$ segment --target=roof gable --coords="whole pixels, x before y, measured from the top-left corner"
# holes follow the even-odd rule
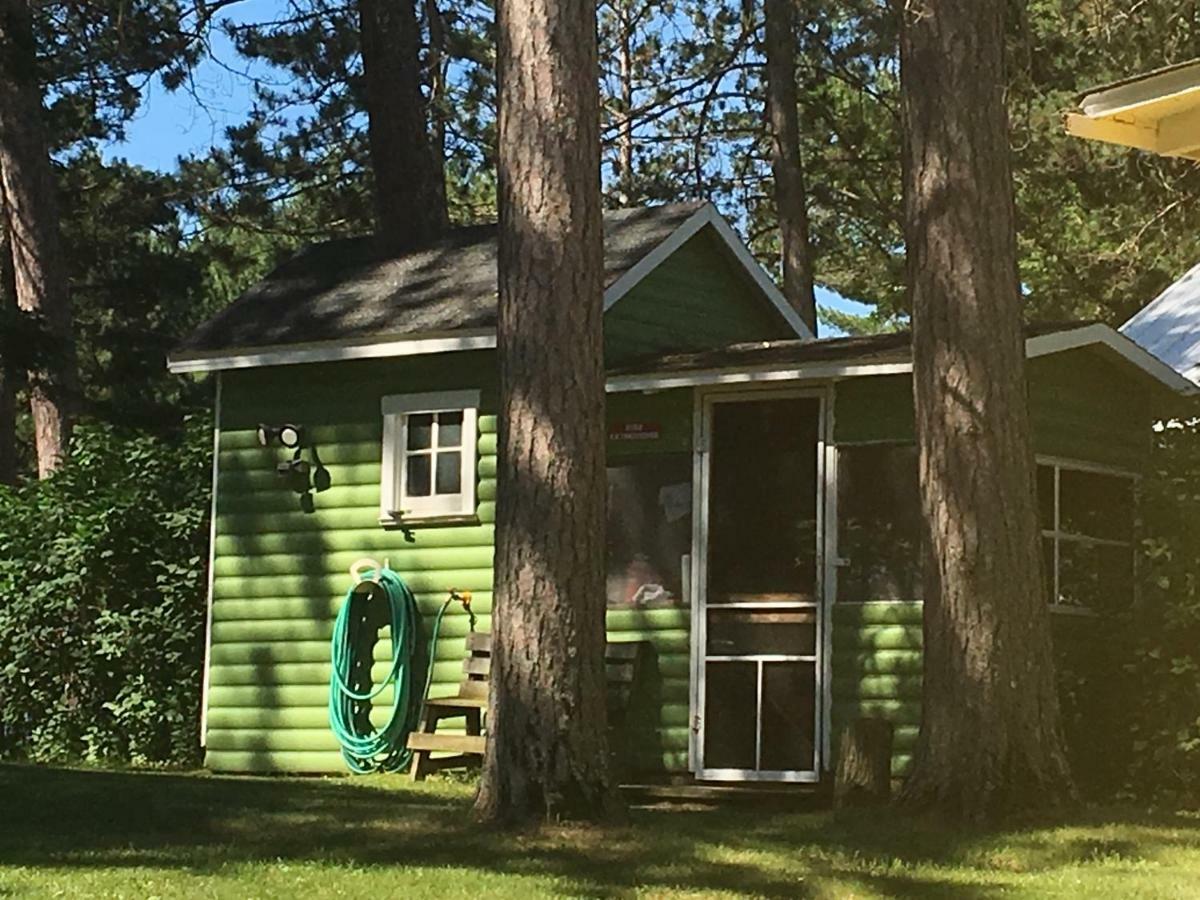
[[[288,260],[189,337],[171,355],[169,366],[175,373],[373,356],[392,356],[495,346],[497,227],[490,225],[456,229],[431,245],[396,257],[379,257],[370,238],[342,239],[307,248]],[[760,292],[766,308],[774,307],[796,335],[808,336],[802,322],[710,203],[698,202],[604,212],[604,260],[605,310],[612,306],[698,231],[709,227]]]
[[[761,293],[742,267],[732,260],[714,230],[707,228],[697,231],[608,309],[604,321],[604,359],[609,368],[654,354],[701,350],[738,342],[795,339],[794,327],[770,305],[762,302]]]

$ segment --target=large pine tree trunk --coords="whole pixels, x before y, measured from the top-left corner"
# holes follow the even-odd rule
[[[795,0],[764,0],[765,26],[764,52],[767,88],[767,109],[771,142],[771,159],[777,214],[780,230],[784,294],[815,336],[817,328],[816,306],[810,248],[805,177],[800,151],[795,63],[797,37],[795,23]]]
[[[633,110],[634,91],[633,78],[633,47],[634,27],[629,0],[619,0],[612,7],[617,31],[616,44],[617,49],[618,101],[619,124],[617,131],[617,188],[619,200],[623,206],[633,203],[634,167],[634,139]]]
[[[28,375],[39,477],[45,477],[59,466],[66,453],[78,390],[68,279],[61,244],[55,184],[42,123],[41,90],[37,75],[32,18],[26,0],[0,0],[0,185],[14,271],[15,293],[19,307],[38,321],[47,336],[44,358]]]
[[[960,818],[981,820],[1028,808],[1054,806],[1072,797],[1073,787],[1064,752],[1054,674],[1035,498],[1035,467],[1030,437],[1003,71],[1003,0],[909,0],[902,14],[902,91],[906,133],[906,237],[914,332],[914,381],[922,499],[927,530],[928,576],[925,583],[923,719],[912,772],[901,795],[910,805],[931,805]]]
[[[475,813],[486,821],[514,821],[532,817],[600,818],[616,808],[607,750],[604,657],[604,378],[602,358],[602,233],[599,186],[598,91],[595,6],[590,0],[503,0],[498,8],[500,256],[498,348],[501,380],[491,694],[488,747]]]
[[[438,236],[445,230],[447,219],[443,160],[434,151],[428,127],[426,104],[421,88],[420,35],[414,0],[358,0],[361,46],[368,117],[368,134],[374,182],[377,233],[382,249],[395,253]]]
[[[16,484],[18,467],[16,425],[17,409],[16,396],[18,373],[13,361],[15,351],[13,329],[5,324],[16,320],[17,311],[12,257],[5,228],[0,227],[0,484]],[[2,207],[2,192],[0,192],[0,207]],[[0,208],[0,222],[4,213]]]

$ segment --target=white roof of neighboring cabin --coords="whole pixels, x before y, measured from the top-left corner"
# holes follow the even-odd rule
[[[1066,130],[1077,137],[1132,147],[1164,156],[1200,159],[1200,60],[1193,60],[1089,89],[1077,97],[1078,111],[1068,113],[1065,120]]]
[[[1200,265],[1197,265],[1165,290],[1153,301],[1125,323],[1119,331],[1194,383],[1200,384]]]

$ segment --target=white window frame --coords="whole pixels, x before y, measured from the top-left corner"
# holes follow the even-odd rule
[[[387,524],[470,517],[476,514],[476,494],[478,447],[478,413],[480,394],[478,389],[384,396],[380,402],[383,419],[383,443],[381,479],[380,522]],[[409,415],[446,413],[462,412],[462,427],[460,492],[452,494],[436,494],[436,466],[431,463],[431,492],[429,496],[409,497],[406,492],[407,424]],[[433,437],[436,452],[436,429]]]
[[[1141,478],[1139,474],[1117,467],[1080,460],[1050,456],[1037,455],[1036,465],[1050,468],[1053,473],[1054,496],[1053,501],[1053,528],[1041,529],[1041,537],[1052,542],[1052,571],[1051,598],[1049,605],[1052,612],[1090,616],[1097,613],[1092,607],[1061,602],[1061,544],[1071,543],[1118,548],[1128,548],[1133,556],[1135,587],[1137,582],[1137,572],[1136,533],[1131,541],[1124,541],[1091,537],[1061,530],[1061,472],[1065,470],[1091,473],[1126,479],[1132,483],[1134,507],[1131,511],[1135,533],[1137,522],[1137,493]]]

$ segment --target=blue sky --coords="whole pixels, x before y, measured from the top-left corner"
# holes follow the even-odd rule
[[[145,94],[142,107],[126,129],[126,140],[105,147],[106,155],[126,158],[131,162],[151,169],[168,170],[175,168],[177,158],[191,153],[204,154],[210,146],[224,142],[224,128],[244,122],[253,103],[254,80],[278,78],[278,73],[261,64],[252,64],[237,56],[228,38],[217,28],[212,36],[210,52],[194,71],[189,90],[166,91],[156,79],[152,82]],[[262,21],[279,13],[286,5],[278,0],[245,0],[233,6],[221,19],[229,21]]]
[[[125,140],[105,146],[104,151],[108,157],[122,157],[147,168],[159,170],[174,170],[179,157],[191,154],[203,155],[211,146],[223,143],[225,128],[244,122],[254,102],[255,81],[276,81],[280,72],[262,64],[252,64],[239,57],[224,34],[215,29],[209,54],[194,71],[189,90],[166,91],[156,80],[147,89],[142,107],[127,127]],[[285,0],[245,0],[231,7],[225,19],[235,21],[267,21],[287,8]],[[868,307],[819,288],[818,304],[859,314],[870,312]]]

